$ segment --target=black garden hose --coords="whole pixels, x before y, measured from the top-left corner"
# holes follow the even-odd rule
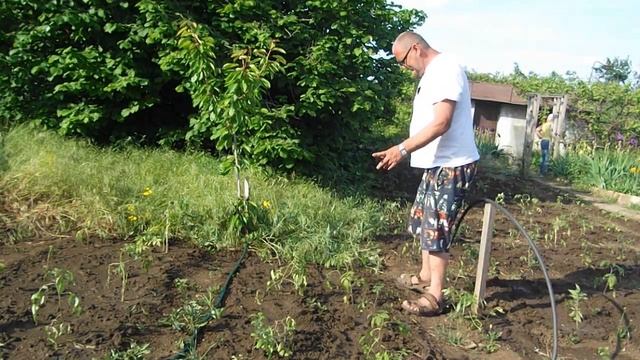
[[[461,223],[469,210],[477,206],[477,205],[489,203],[493,205],[505,215],[518,229],[522,235],[526,238],[540,265],[540,267],[544,276],[550,299],[552,313],[553,327],[553,346],[551,358],[553,360],[557,358],[558,335],[556,306],[554,296],[553,288],[541,255],[537,247],[529,235],[510,212],[502,206],[493,200],[485,198],[473,202],[463,211],[460,217],[455,224],[452,234],[451,242],[453,243],[455,239]]]
[[[196,349],[198,338],[198,330],[208,324],[213,318],[213,312],[215,309],[222,308],[229,288],[234,277],[240,269],[240,267],[247,257],[249,245],[249,241],[246,241],[243,248],[241,256],[229,273],[224,284],[219,293],[212,308],[204,315],[198,321],[199,326],[195,328],[191,336],[185,340],[182,350],[181,350],[170,359],[184,359]]]

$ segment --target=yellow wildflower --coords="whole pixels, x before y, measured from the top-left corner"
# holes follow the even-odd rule
[[[129,215],[127,219],[131,222],[134,222],[138,220],[137,216],[135,215]]]
[[[631,173],[634,174],[640,174],[640,168],[636,167],[631,167],[630,170]]]
[[[142,194],[143,196],[147,197],[153,194],[153,192],[150,187],[145,187],[145,188]]]
[[[128,206],[127,204],[127,210],[132,213],[133,211],[134,213],[135,208],[133,204],[129,204]]]
[[[271,204],[270,201],[267,200],[263,200],[262,205],[262,207],[266,209],[270,209],[271,208]]]

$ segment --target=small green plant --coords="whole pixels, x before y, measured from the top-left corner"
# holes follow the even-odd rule
[[[628,319],[626,313],[626,308],[624,308],[619,321],[619,325],[616,332],[616,336],[618,340],[622,341],[626,340],[630,340],[631,334],[631,330],[629,325],[628,324]]]
[[[577,344],[581,342],[581,339],[577,331],[571,331],[568,336],[569,341],[573,344]]]
[[[444,294],[453,305],[452,317],[468,320],[470,325],[477,330],[482,329],[482,324],[476,314],[472,313],[472,309],[476,304],[476,300],[474,294],[470,292],[449,287],[444,290]]]
[[[357,302],[356,307],[357,310],[362,313],[363,312],[366,310],[370,303],[371,302],[366,299],[361,299],[361,300]]]
[[[212,319],[219,319],[222,315],[224,308],[215,308],[214,305],[215,300],[214,295],[214,288],[209,288],[206,293],[197,295],[195,300],[191,300],[187,301],[180,307],[171,311],[169,315],[160,319],[160,324],[169,326],[178,331],[181,331],[187,334],[191,334],[197,329],[205,325]]]
[[[382,342],[385,328],[389,326],[392,323],[390,314],[385,310],[380,310],[368,316],[370,320],[370,330],[359,338],[359,343],[362,349],[366,359],[381,360],[403,359],[407,354],[407,352],[402,350],[396,351],[391,351],[386,349]],[[408,334],[408,327],[404,324],[398,324],[399,332],[405,336]]]
[[[510,229],[509,228],[508,233],[509,244],[512,249],[515,249],[517,245],[518,241],[518,239],[520,232],[515,229]]]
[[[582,219],[580,223],[581,234],[584,235],[588,233],[586,232],[590,232],[594,230],[594,226],[592,222],[588,220],[584,219]]]
[[[373,354],[375,354],[379,348],[383,348],[380,343],[382,336],[383,327],[389,322],[390,316],[387,311],[381,310],[369,316],[370,320],[370,325],[371,329],[360,338],[359,341],[364,353],[367,358],[371,358]]]
[[[618,283],[618,277],[624,277],[624,268],[616,264],[612,264],[606,260],[600,263],[600,267],[609,267],[609,273],[603,275],[602,279],[605,285],[603,292],[611,291],[614,298],[617,296],[615,290]]]
[[[581,303],[587,299],[587,295],[582,291],[579,285],[575,284],[575,289],[569,289],[570,299],[568,303],[569,313],[569,317],[575,322],[576,326],[576,330],[578,329],[580,324],[584,318],[583,314],[581,310]]]
[[[274,353],[281,357],[288,357],[292,355],[292,345],[291,341],[294,333],[296,324],[294,319],[288,316],[285,319],[274,322],[273,326],[269,326],[266,322],[266,316],[261,311],[251,316],[252,319],[253,331],[250,336],[255,339],[255,348],[262,350],[267,358],[271,359]]]
[[[537,257],[533,256],[535,255],[531,249],[532,248],[527,248],[527,254],[525,257],[524,255],[519,258],[522,262],[523,261],[527,268],[531,270],[532,271],[538,267],[538,261]]]
[[[57,351],[59,347],[58,341],[60,337],[66,334],[71,334],[71,328],[70,324],[62,322],[56,326],[57,319],[54,319],[51,323],[44,328],[47,339],[47,343],[53,347],[53,349]]]
[[[608,360],[611,359],[611,354],[609,348],[610,347],[598,347],[596,353],[600,358],[604,360]]]
[[[567,237],[571,237],[571,232],[567,222],[564,217],[558,216],[552,222],[553,237],[553,241],[554,247],[558,247],[558,242],[560,239],[560,244],[564,247],[566,247],[566,242],[560,236],[561,230],[567,227],[566,233]]]
[[[304,291],[308,285],[307,280],[306,271],[304,266],[294,266],[294,269],[291,275],[292,282],[296,290],[300,296],[304,296]],[[294,264],[296,263],[294,259]]]
[[[270,272],[270,280],[267,281],[267,293],[273,289],[281,290],[282,284],[286,281],[291,282],[299,295],[303,295],[307,285],[307,279],[305,267],[301,262],[301,260],[294,258],[292,262],[288,265],[277,269],[272,269]]]
[[[479,249],[476,245],[475,247],[473,244],[464,243],[466,244],[463,244],[464,253],[464,257],[470,261],[472,263],[476,261],[478,259],[479,255]]]
[[[189,290],[193,288],[193,286],[189,281],[188,279],[184,278],[175,278],[173,282],[174,286],[181,297],[185,297],[187,294]]]
[[[458,330],[447,325],[443,324],[438,324],[435,329],[436,334],[440,337],[445,339],[448,344],[455,346],[462,346],[464,342],[465,338],[463,334]]]
[[[484,342],[481,347],[486,352],[490,354],[496,352],[500,347],[498,342],[502,335],[502,332],[494,330],[490,324],[487,332],[483,335],[484,339]]]
[[[267,281],[266,287],[266,291],[268,292],[273,289],[281,290],[282,284],[285,278],[284,270],[283,268],[279,268],[277,269],[272,269],[270,272],[270,280]]]
[[[140,345],[134,342],[132,342],[129,347],[129,349],[123,351],[111,350],[109,354],[102,359],[104,360],[144,360],[145,356],[151,353],[148,343]]]
[[[55,255],[56,251],[52,244],[48,248],[48,250],[46,259],[45,264],[43,267],[45,271],[43,275],[43,280],[45,280],[48,274],[49,269],[49,265],[51,258]]]
[[[540,205],[540,200],[527,194],[517,194],[513,196],[513,200],[517,203],[525,217],[529,219],[529,225],[532,226],[534,225],[533,221],[534,215],[543,213]]]
[[[583,238],[581,241],[581,248],[582,250],[580,256],[582,264],[586,267],[590,269],[593,265],[593,259],[592,257],[593,253],[592,248],[588,242]]]
[[[308,305],[309,305],[311,309],[316,309],[320,312],[326,312],[328,311],[328,307],[315,297],[311,298],[307,298],[306,301]]]
[[[356,287],[362,286],[364,282],[364,279],[357,277],[354,271],[349,270],[343,273],[340,278],[340,284],[345,292],[347,293],[343,298],[344,304],[349,303],[354,304],[353,288]]]
[[[69,286],[74,284],[74,276],[70,271],[63,269],[55,268],[46,272],[45,277],[49,282],[41,286],[39,290],[31,296],[31,309],[33,320],[37,325],[37,315],[39,311],[45,304],[52,287],[55,289],[58,301],[58,310],[59,312],[63,296],[67,296],[69,307],[70,305],[72,314],[79,314],[82,310],[80,306],[80,300],[76,294],[68,290]]]
[[[462,316],[468,313],[473,305],[475,304],[475,299],[473,295],[469,292],[462,290],[457,290],[453,288],[446,288],[445,291],[445,296],[447,296],[453,304],[453,309],[455,314]]]
[[[128,274],[126,268],[127,261],[122,260],[125,253],[124,249],[120,251],[119,261],[116,263],[112,263],[108,265],[106,287],[108,287],[110,282],[111,274],[113,273],[121,277],[121,285],[120,298],[121,302],[124,302],[127,280],[128,282]]]
[[[499,276],[499,272],[498,267],[500,264],[500,262],[492,258],[491,257],[488,271],[488,275],[491,277],[497,277]]]
[[[615,297],[616,296],[615,291],[616,286],[618,281],[616,275],[612,272],[605,274],[602,278],[605,284],[605,288],[603,289],[603,293],[606,293],[607,290],[612,291],[613,297]]]
[[[375,295],[375,297],[373,301],[373,305],[374,307],[377,306],[378,299],[384,288],[384,284],[382,283],[378,283],[372,287],[372,291]]]

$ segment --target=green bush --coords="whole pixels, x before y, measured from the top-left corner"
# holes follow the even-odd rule
[[[255,163],[284,168],[300,165],[310,173],[334,171],[345,167],[345,154],[362,155],[355,150],[376,119],[392,117],[394,95],[403,76],[392,59],[376,56],[381,51],[388,51],[396,34],[421,23],[425,16],[422,12],[402,10],[384,0],[348,1],[276,1],[272,0],[196,1],[98,1],[92,0],[42,1],[7,0],[0,3],[0,93],[0,117],[14,123],[33,119],[63,134],[78,134],[105,142],[129,138],[181,146],[186,143],[203,147],[223,156],[232,153],[229,133],[235,134],[240,149]],[[251,104],[243,110],[244,128],[228,128],[235,118],[229,105],[242,100]],[[260,63],[268,57],[280,67],[263,72]],[[276,47],[284,51],[264,55]]]

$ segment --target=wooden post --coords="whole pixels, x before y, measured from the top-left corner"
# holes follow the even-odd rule
[[[476,302],[472,310],[477,315],[484,299],[489,266],[490,260],[491,244],[494,226],[495,211],[495,207],[493,204],[487,203],[484,208],[484,214],[479,255],[474,294]]]
[[[524,177],[528,177],[529,169],[531,162],[533,141],[538,118],[539,109],[541,102],[541,96],[538,94],[534,96],[529,96],[528,103],[526,121],[525,135],[522,158],[521,169],[521,175]]]
[[[555,159],[565,154],[565,143],[564,143],[566,127],[566,115],[568,103],[568,95],[564,95],[561,100],[558,117],[554,125],[554,130],[552,135],[553,141],[552,143],[553,147],[552,158]]]
[[[554,104],[552,110],[553,120],[551,132],[552,132],[552,135],[550,139],[549,156],[553,158],[554,147],[554,143],[557,141],[553,135],[556,133],[556,129],[558,125],[558,121],[561,103],[562,103],[562,97],[556,96],[552,98]]]

